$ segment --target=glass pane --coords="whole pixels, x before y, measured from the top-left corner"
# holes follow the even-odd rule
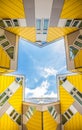
[[[43,29],[46,30],[48,29],[48,24],[49,20],[48,19],[44,19],[44,24]]]
[[[74,43],[74,44],[80,47],[82,47],[82,43],[77,41]]]
[[[8,26],[12,26],[10,21],[4,21],[6,22]]]
[[[0,41],[4,40],[5,38],[5,36],[3,35],[1,36],[0,37]]]
[[[0,95],[0,100],[7,94],[5,92]]]
[[[0,21],[0,25],[1,27],[5,27],[5,25],[3,21],[1,19]]]
[[[36,26],[37,30],[41,30],[41,19],[37,19],[36,22]]]
[[[79,26],[80,29],[82,26],[82,21]]]
[[[11,117],[14,113],[16,111],[14,110],[13,110],[10,114]]]
[[[74,98],[82,105],[82,101],[75,95],[74,94]]]
[[[18,113],[16,113],[13,118],[15,121],[15,119],[18,115]]]
[[[62,124],[64,124],[68,121],[67,120],[63,114],[62,116]]]
[[[4,48],[5,47],[9,45],[9,42],[7,41],[1,44]]]
[[[82,95],[78,90],[77,93],[80,97],[81,99],[82,97]]]
[[[18,21],[19,20],[15,19],[13,21],[15,25],[15,26],[19,26]]]
[[[69,108],[68,111],[72,117],[73,113],[72,112]]]
[[[82,35],[79,35],[78,39],[79,38],[81,41],[82,39]]]
[[[74,48],[76,47],[70,46],[69,48],[70,54],[70,58],[73,59],[74,59],[74,58],[78,52],[78,49]]]
[[[2,102],[1,101],[0,106],[2,106],[9,98],[9,96],[6,96]]]
[[[65,114],[67,117],[68,118],[70,119],[70,117],[66,111]]]
[[[71,26],[76,27],[79,22],[80,21],[74,21],[73,25]]]
[[[67,20],[65,27],[66,26],[70,26],[72,20]]]
[[[20,126],[21,124],[21,114],[16,121]]]
[[[13,59],[14,55],[14,47],[11,47],[6,50],[6,51],[11,59]]]

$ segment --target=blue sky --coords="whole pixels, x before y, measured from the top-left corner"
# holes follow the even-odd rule
[[[62,39],[51,44],[42,48],[40,48],[31,44],[26,41],[25,41],[22,39],[20,39],[19,44],[18,61],[18,68],[16,72],[15,73],[24,75],[25,77],[25,98],[31,98],[35,97],[39,98],[52,97],[56,98],[57,96],[56,76],[58,74],[62,74],[67,72],[66,67],[66,60],[65,53],[64,40]]]

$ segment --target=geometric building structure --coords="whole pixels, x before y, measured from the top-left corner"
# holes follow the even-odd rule
[[[65,36],[67,63],[68,70],[75,72],[82,72],[82,15],[82,0],[25,0],[4,0],[6,1],[1,0],[0,3],[0,73],[5,72],[10,72],[16,70],[17,63],[18,41],[19,36],[33,44],[38,46],[43,47],[50,44],[55,41]],[[82,128],[82,74],[75,74],[73,75],[64,75],[58,76],[58,93],[59,97],[58,102],[50,104],[38,104],[40,105],[29,103],[23,102],[23,78],[20,76],[16,76],[0,75],[0,129],[3,130],[20,130],[18,129],[27,130],[65,130],[81,130]],[[23,104],[23,109],[22,107]]]
[[[0,75],[0,129],[3,130],[9,129],[10,130],[18,130],[22,129],[22,123],[21,125],[22,119],[22,109],[23,93],[24,77],[20,76],[15,76],[11,75],[13,76],[5,75]]]
[[[10,72],[16,70],[17,66],[17,62],[18,48],[18,36],[17,36],[14,34],[10,32],[0,28],[0,73],[5,72]]]
[[[4,28],[9,31],[14,33],[23,38],[26,40],[27,40],[35,45],[37,45],[41,47],[47,45],[60,38],[68,34],[77,30],[82,27],[82,1],[80,0],[57,0],[59,1],[53,0],[18,0],[14,0],[14,2],[7,0],[3,1],[1,0],[0,3],[0,27]]]
[[[65,40],[66,50],[67,62],[67,66],[68,70],[73,71],[75,71],[82,72],[82,29],[79,30],[65,36]]]
[[[36,130],[51,130],[49,129],[56,130],[60,130],[61,125],[60,124],[60,104],[59,102],[47,104],[36,104],[23,102],[23,129],[26,130],[33,130],[31,129]]]
[[[65,75],[59,75],[57,78],[58,82],[58,86],[59,98],[61,106],[61,118],[62,130],[81,130],[82,128],[82,86],[81,88],[82,84],[82,75],[80,74],[69,74]]]

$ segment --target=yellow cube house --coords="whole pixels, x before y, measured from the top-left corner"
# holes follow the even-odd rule
[[[82,29],[79,30],[69,34],[66,36],[65,35],[66,49],[67,62],[67,66],[68,70],[70,70],[74,72],[74,71],[81,72],[82,72]]]
[[[60,104],[61,103],[57,102],[46,104],[42,103],[44,104],[35,104],[31,103],[23,102],[23,129],[26,130],[60,130],[61,126],[60,119]]]
[[[8,31],[4,30],[0,28],[0,73],[5,72],[10,72],[16,70],[17,66],[17,59],[18,45],[18,36],[17,36],[14,34]]]
[[[16,76],[4,75],[0,75],[0,130],[21,130],[22,128],[21,122],[22,120],[21,121],[22,113],[22,107],[23,93],[24,77],[22,76]]]
[[[60,93],[58,93],[61,106],[61,118],[62,130],[82,130],[82,75],[80,74],[67,74],[65,75],[60,75],[56,78],[58,78],[58,92]]]

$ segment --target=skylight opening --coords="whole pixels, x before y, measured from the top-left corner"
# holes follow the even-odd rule
[[[59,74],[67,72],[66,67],[66,58],[65,53],[64,40],[62,39],[58,41],[53,43],[53,44],[47,45],[48,44],[47,42],[46,44],[47,46],[40,48],[31,44],[30,44],[25,41],[21,39],[20,42],[19,46],[18,63],[18,69],[15,73],[24,75],[25,76],[25,80],[24,97],[24,101],[38,104],[42,104],[49,103],[57,101],[58,96],[57,93],[56,75]],[[60,50],[61,47],[61,52]]]

